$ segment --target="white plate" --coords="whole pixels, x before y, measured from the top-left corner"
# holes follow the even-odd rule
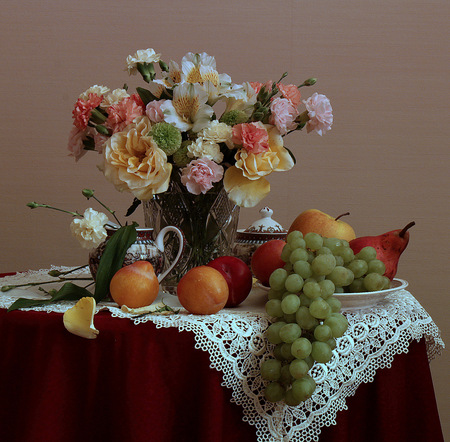
[[[341,301],[343,309],[358,309],[372,307],[383,301],[386,297],[406,288],[408,286],[408,282],[400,279],[394,278],[389,289],[371,292],[351,293],[336,293],[332,295]]]

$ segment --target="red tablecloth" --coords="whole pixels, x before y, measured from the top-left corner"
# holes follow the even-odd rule
[[[96,314],[95,325],[101,332],[96,340],[87,340],[68,333],[62,324],[62,314],[52,313],[0,310],[0,440],[7,442],[80,442],[127,441],[177,442],[256,441],[256,429],[243,421],[241,407],[230,402],[231,392],[221,385],[221,374],[209,366],[209,354],[194,348],[194,335],[189,332],[178,332],[176,328],[158,329],[151,323],[136,325],[125,319],[112,318],[107,311]],[[443,439],[424,341],[411,343],[409,353],[398,355],[390,369],[379,370],[373,383],[360,385],[355,396],[348,400],[349,410],[338,413],[337,425],[323,429],[319,441],[438,442]]]

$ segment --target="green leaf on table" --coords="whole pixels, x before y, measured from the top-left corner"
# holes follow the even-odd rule
[[[66,282],[58,291],[53,291],[51,298],[43,300],[30,299],[22,298],[17,299],[8,309],[8,312],[22,308],[26,308],[38,306],[51,304],[56,302],[65,300],[69,301],[78,300],[84,297],[93,295],[85,288],[76,285],[70,282]]]
[[[96,283],[94,295],[96,302],[100,302],[108,295],[110,282],[115,273],[122,267],[125,256],[128,249],[136,240],[137,236],[136,227],[136,223],[131,224],[133,225],[124,226],[116,231],[107,242],[104,252],[100,260],[96,278]]]

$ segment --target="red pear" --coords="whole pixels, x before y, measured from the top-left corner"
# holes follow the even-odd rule
[[[376,236],[367,236],[354,239],[349,242],[351,248],[356,255],[363,247],[370,246],[375,248],[377,253],[377,259],[383,261],[386,267],[385,275],[391,280],[393,279],[397,272],[398,263],[400,256],[407,247],[409,240],[409,234],[408,230],[415,225],[415,222],[411,222],[402,229],[395,230]]]

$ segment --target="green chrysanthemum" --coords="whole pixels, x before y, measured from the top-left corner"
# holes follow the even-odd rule
[[[232,110],[227,112],[220,118],[220,122],[232,126],[237,124],[244,123],[248,120],[248,116],[243,111],[237,110]]]
[[[192,143],[189,141],[184,141],[181,145],[181,146],[173,155],[173,160],[175,164],[179,167],[184,167],[193,159],[187,156],[188,149],[187,146]]]
[[[168,156],[173,154],[180,148],[182,140],[182,136],[180,130],[168,123],[164,122],[161,122],[154,125],[151,130],[149,135],[151,135],[153,139],[156,143]]]

